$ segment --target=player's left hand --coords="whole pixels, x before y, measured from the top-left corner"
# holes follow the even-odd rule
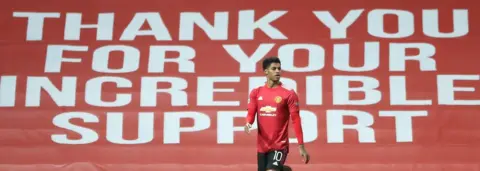
[[[252,125],[248,123],[247,123],[244,128],[245,133],[250,134],[250,130],[252,127]]]
[[[300,145],[299,150],[301,156],[304,163],[307,164],[309,162],[310,158],[310,157],[303,145]]]

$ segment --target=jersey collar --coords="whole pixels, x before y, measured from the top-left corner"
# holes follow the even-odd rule
[[[283,84],[280,80],[279,83],[276,87],[272,87],[274,88],[278,88],[282,86]],[[270,90],[270,88],[267,83],[266,81],[264,85],[265,88],[269,88]]]

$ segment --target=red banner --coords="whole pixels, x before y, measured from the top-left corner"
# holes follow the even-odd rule
[[[478,23],[480,6],[476,1],[431,0],[415,1],[411,0],[397,1],[304,1],[296,3],[284,1],[169,1],[43,1],[22,0],[5,2],[0,7],[2,28],[0,50],[0,170],[161,170],[256,170],[256,136],[242,133],[249,91],[265,82],[260,60],[269,56],[278,56],[282,62],[282,83],[295,89],[300,97],[302,123],[307,150],[311,155],[311,163],[302,164],[296,148],[295,134],[291,130],[292,149],[286,163],[295,170],[330,170],[335,171],[362,170],[439,170],[480,171],[480,72],[477,52],[480,27]]]

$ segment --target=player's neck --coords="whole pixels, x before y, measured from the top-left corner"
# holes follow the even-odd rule
[[[272,88],[276,87],[281,83],[278,81],[268,80],[267,82],[267,86],[270,88]]]

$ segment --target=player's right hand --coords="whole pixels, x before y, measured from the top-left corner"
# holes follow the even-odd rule
[[[248,123],[247,123],[244,128],[245,133],[249,134],[250,132],[251,127],[252,129],[252,125]]]
[[[303,145],[300,145],[299,147],[299,151],[301,156],[304,163],[307,164],[309,162],[310,158],[310,157],[305,148]]]

